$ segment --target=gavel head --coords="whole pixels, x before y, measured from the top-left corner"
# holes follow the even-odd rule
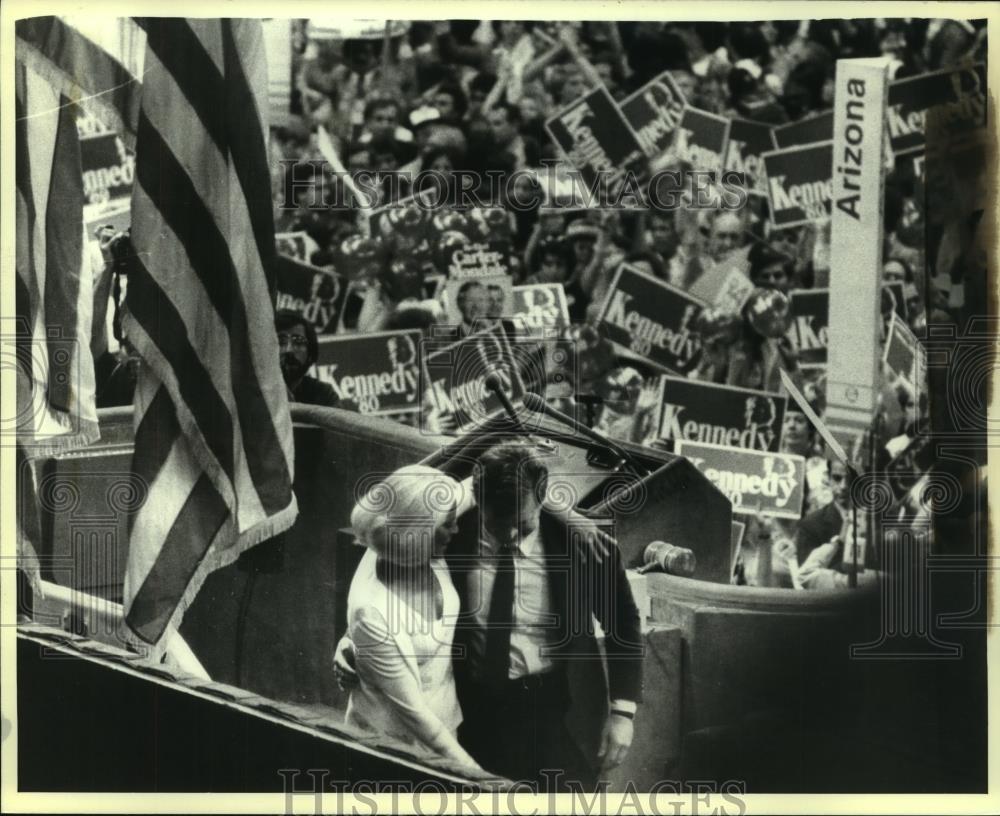
[[[644,563],[652,569],[657,569],[666,573],[683,577],[690,577],[694,574],[696,567],[696,557],[690,549],[679,547],[664,541],[656,540],[648,544],[644,552]]]

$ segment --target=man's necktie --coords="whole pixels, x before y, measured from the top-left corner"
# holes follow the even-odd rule
[[[510,659],[510,644],[513,621],[513,612],[515,577],[514,557],[512,548],[503,547],[499,551],[496,561],[497,568],[490,603],[483,670],[483,678],[490,684],[500,684],[508,678]]]

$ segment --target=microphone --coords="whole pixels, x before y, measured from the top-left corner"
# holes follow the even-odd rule
[[[504,389],[503,381],[498,372],[495,366],[491,366],[484,378],[483,384],[486,389],[494,393],[499,399],[505,411],[517,429],[527,437],[528,433],[524,427]]]
[[[523,404],[531,411],[538,413],[543,413],[574,430],[597,444],[610,450],[617,456],[629,465],[638,474],[645,475],[649,472],[638,466],[632,455],[608,438],[549,405],[544,399],[531,392],[526,392],[522,397]]]

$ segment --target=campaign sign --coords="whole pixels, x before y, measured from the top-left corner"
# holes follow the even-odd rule
[[[724,170],[744,174],[744,187],[749,193],[766,196],[767,192],[766,180],[762,155],[777,148],[771,125],[737,118],[731,121]]]
[[[723,168],[730,128],[730,119],[689,106],[688,106],[684,110],[675,135],[672,151],[675,158],[689,162],[694,171],[709,171],[719,175]]]
[[[606,182],[609,190],[618,190],[628,170],[638,176],[645,170],[645,154],[638,138],[605,86],[601,85],[580,98],[546,122],[545,127],[589,187],[594,187],[599,180]]]
[[[756,288],[747,275],[749,265],[746,252],[736,250],[717,264],[707,258],[701,259],[705,271],[691,286],[689,290],[691,295],[726,312],[738,313]]]
[[[112,132],[80,138],[81,164],[85,204],[100,204],[130,196],[135,170],[135,158],[133,153],[127,150],[121,137]]]
[[[905,320],[908,316],[908,310],[905,298],[905,288],[903,282],[893,281],[892,283],[883,283],[882,301],[881,310],[884,318],[888,318],[893,311]]]
[[[479,322],[485,321],[490,322],[511,314],[513,309],[512,281],[509,275],[501,274],[463,278],[452,278],[447,280],[444,286],[442,298],[447,324],[453,326],[461,325],[472,326]]]
[[[275,233],[275,242],[277,252],[308,264],[310,256],[310,243],[316,244],[305,231]]]
[[[446,260],[447,265],[445,271],[450,279],[478,277],[489,275],[512,275],[512,263],[509,245],[493,245],[483,242],[478,242],[461,246],[453,250]]]
[[[526,336],[551,337],[570,324],[565,293],[563,284],[531,284],[513,287],[513,306],[510,314],[516,326]]]
[[[425,354],[421,392],[427,395],[431,405],[441,418],[458,431],[481,422],[503,408],[498,395],[484,386],[486,374],[493,371],[498,374],[506,394],[513,404],[517,404],[525,392],[506,335],[501,327],[496,327],[476,333],[456,342],[452,339],[434,338],[424,341]]]
[[[278,254],[276,266],[276,310],[290,310],[302,314],[313,326],[318,334],[335,332],[344,303],[347,290],[339,276],[326,270],[306,264],[284,255]]]
[[[959,133],[986,125],[986,67],[981,63],[969,67],[944,69],[894,81],[889,84],[886,113],[891,147],[896,156],[922,153],[925,143],[925,128],[928,112],[932,109],[946,118],[949,132]]]
[[[786,335],[798,357],[799,367],[805,370],[823,368],[827,364],[829,312],[829,288],[790,291],[790,311],[792,322]],[[883,299],[882,308],[883,316],[893,313],[905,318],[906,308],[902,293],[902,285],[897,283],[883,285]]]
[[[807,117],[791,123],[774,127],[773,132],[776,149],[813,144],[833,140],[833,110],[826,112]]]
[[[805,370],[820,368],[826,366],[828,342],[829,289],[794,290],[790,292],[790,313],[792,321],[786,335],[797,355],[799,367]]]
[[[623,114],[638,138],[647,157],[654,158],[665,152],[672,144],[675,130],[680,122],[686,103],[683,94],[668,70],[649,82],[624,99],[619,105]]]
[[[926,351],[906,324],[897,314],[893,313],[883,355],[884,362],[893,373],[904,381],[910,389],[915,391],[920,382],[921,373],[926,370]]]
[[[701,339],[694,327],[705,304],[681,290],[625,264],[621,264],[617,272],[602,306],[598,322],[599,329],[612,341],[659,367],[681,373],[691,370],[698,362],[701,351]]]
[[[658,403],[660,409],[659,420],[659,438],[767,451],[779,451],[787,400],[784,395],[661,375]]]
[[[805,483],[805,460],[802,456],[741,449],[716,445],[684,441],[675,443],[675,452],[689,459],[732,503],[733,511],[780,518],[796,519],[801,518]]]
[[[318,378],[332,386],[339,399],[338,407],[374,415],[390,413],[414,413],[421,409],[419,364],[422,335],[419,329],[326,337],[320,338],[318,358],[316,364]]]
[[[832,199],[832,141],[817,144],[781,149],[763,154],[772,222],[775,227],[789,227],[827,219],[831,215]]]

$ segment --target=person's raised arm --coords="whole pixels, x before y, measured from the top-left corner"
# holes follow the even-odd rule
[[[531,81],[552,62],[561,55],[564,49],[564,44],[560,42],[553,42],[549,48],[526,65],[522,74],[522,81],[527,83]]]
[[[574,61],[580,68],[586,78],[588,87],[592,89],[603,84],[601,77],[594,66],[584,55],[579,47],[576,30],[571,26],[565,25],[559,31],[560,40]]]

